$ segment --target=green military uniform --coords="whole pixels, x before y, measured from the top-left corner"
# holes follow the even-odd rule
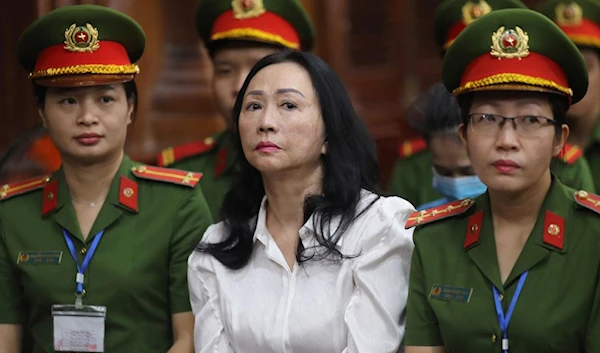
[[[247,43],[255,42],[259,45],[269,44],[285,48],[304,50],[311,50],[314,46],[315,33],[309,17],[298,0],[200,0],[196,14],[196,28],[202,40],[212,52],[218,43],[229,41],[243,41]],[[173,168],[181,168],[203,173],[201,184],[214,219],[220,219],[220,208],[226,193],[231,188],[231,174],[236,151],[232,147],[234,135],[230,130],[226,130],[204,140],[168,148],[162,151],[157,158],[158,165]]]
[[[25,332],[23,349],[29,352],[53,352],[56,345],[65,344],[65,336],[54,337],[58,332],[52,313],[53,305],[74,305],[79,292],[84,305],[106,306],[103,341],[105,352],[166,352],[174,344],[172,315],[191,311],[187,283],[187,259],[212,221],[207,205],[200,188],[196,186],[201,176],[197,173],[138,165],[125,156],[112,180],[108,193],[86,239],[82,235],[63,169],[49,175],[4,185],[0,189],[0,324],[21,325]],[[139,69],[135,63],[143,53],[145,41],[144,33],[137,23],[122,13],[103,6],[80,5],[59,8],[41,17],[28,27],[19,40],[18,54],[21,65],[30,72],[31,81],[40,86],[74,89],[93,86],[123,84],[133,80]],[[92,257],[85,272],[76,276],[79,267],[88,255]],[[81,322],[69,317],[70,322],[80,326]]]
[[[595,184],[596,190],[600,190],[600,119],[596,124],[596,125],[593,131],[589,142],[585,149],[585,156],[588,161],[591,170],[591,174],[596,178],[594,180]]]
[[[72,235],[80,264],[97,233],[104,229],[104,234],[86,272],[84,304],[107,306],[105,352],[166,352],[173,343],[171,315],[191,311],[187,285],[187,259],[212,221],[200,188],[192,188],[198,182],[183,183],[187,174],[155,167],[143,169],[125,157],[111,184],[109,193],[86,241],[82,237],[63,172],[59,170],[49,178],[42,177],[4,187],[0,207],[0,323],[23,324],[30,328],[34,346],[33,352],[51,352],[53,348],[51,307],[55,304],[73,304],[75,300],[75,275],[77,270],[64,237],[63,229]]]
[[[210,200],[209,207],[214,219],[220,218],[220,207],[226,194],[230,187],[235,158],[233,143],[233,133],[229,130],[225,130],[203,141],[182,145],[164,150],[159,157],[159,165],[166,167],[187,170],[202,171],[202,178],[200,182],[206,200]]]
[[[440,193],[433,188],[432,183],[433,179],[432,160],[431,153],[426,149],[426,143],[424,139],[415,139],[404,142],[401,146],[399,152],[400,157],[395,163],[388,190],[389,194],[399,196],[407,200],[416,207],[443,197]],[[414,146],[407,149],[406,146]]]
[[[551,171],[560,179],[562,183],[574,189],[587,191],[593,193],[597,191],[592,175],[593,175],[587,159],[582,153],[580,156],[569,160],[565,157],[554,158],[551,164]],[[580,150],[577,146],[571,145],[566,145],[565,149],[570,151],[572,149]],[[562,152],[566,154],[569,152]]]
[[[600,265],[598,233],[600,229],[600,197],[584,191],[576,191],[566,186],[552,174],[551,182],[533,228],[506,281],[501,282],[489,192],[473,200],[462,200],[411,214],[406,227],[418,226],[414,234],[415,245],[410,276],[405,342],[406,346],[444,346],[446,352],[499,352],[506,350],[512,353],[537,352],[600,352],[600,285],[598,281]],[[494,12],[467,28],[456,40],[443,60],[444,85],[457,96],[483,90],[542,91],[571,98],[574,104],[583,97],[587,88],[587,74],[584,61],[578,50],[556,25],[540,14],[530,10],[513,9]],[[516,296],[513,314],[506,330],[507,342],[503,342],[500,313],[507,314]]]
[[[405,344],[411,346],[445,346],[447,352],[501,352],[501,333],[494,306],[492,285],[496,286],[503,297],[501,302],[505,313],[514,294],[519,276],[525,271],[529,272],[508,328],[510,353],[576,352],[595,352],[600,350],[600,286],[598,280],[600,265],[598,234],[600,227],[599,207],[593,205],[598,199],[595,195],[592,203],[575,195],[575,191],[564,185],[555,177],[541,209],[539,218],[513,269],[505,283],[501,283],[496,257],[496,250],[488,194],[478,197],[472,205],[467,204],[452,212],[463,212],[445,219],[420,226],[415,232],[415,249],[411,268]],[[551,224],[564,222],[559,234],[549,234],[557,231]],[[563,246],[556,246],[555,239],[562,236]],[[476,230],[478,236],[472,237],[472,230]],[[543,216],[551,211],[554,216]]]
[[[579,48],[587,48],[596,51],[600,50],[600,3],[595,0],[545,0],[540,3],[537,10],[554,21]],[[596,190],[600,190],[600,122],[599,120],[591,134],[588,145],[583,147],[585,151],[584,155],[590,166]]]

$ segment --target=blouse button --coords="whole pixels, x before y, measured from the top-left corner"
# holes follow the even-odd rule
[[[87,252],[87,248],[83,247],[81,250],[81,254],[86,254]]]
[[[492,335],[491,339],[492,343],[496,343],[496,335]]]

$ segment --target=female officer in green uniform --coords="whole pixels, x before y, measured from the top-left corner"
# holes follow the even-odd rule
[[[442,196],[431,184],[423,181],[433,179],[432,162],[436,159],[432,155],[431,147],[426,139],[420,138],[404,142],[399,149],[400,157],[396,163],[390,182],[389,190],[391,194],[401,196],[417,206],[440,199]],[[522,2],[517,0],[445,0],[437,7],[435,15],[435,33],[436,41],[441,51],[445,53],[462,30],[488,13],[496,10],[510,8],[527,8]],[[573,188],[595,192],[595,188],[591,170],[581,148],[571,144],[565,144],[563,152],[551,162],[551,171],[557,175],[563,183]],[[408,121],[409,125],[425,136],[429,132],[421,130],[419,124],[412,124]],[[446,163],[453,164],[459,161],[450,160]]]
[[[3,186],[0,191],[0,352],[18,353],[22,326],[28,330],[27,339],[35,352],[73,351],[82,352],[193,352],[193,317],[190,307],[186,277],[187,258],[212,220],[200,188],[194,188],[199,180],[199,174],[144,166],[131,161],[123,152],[128,125],[131,121],[136,105],[134,76],[139,70],[135,63],[143,52],[145,37],[139,25],[126,15],[102,6],[82,6],[60,8],[38,19],[24,32],[19,42],[19,59],[34,83],[41,118],[60,154],[63,163],[60,170],[53,174]]]
[[[494,12],[475,22],[460,34],[445,56],[443,64],[443,81],[447,89],[457,95],[464,114],[460,133],[476,173],[489,191],[475,200],[467,199],[413,214],[407,223],[407,227],[418,225],[414,235],[415,249],[411,271],[405,341],[407,353],[468,352],[600,352],[600,256],[600,216],[600,197],[564,186],[550,171],[550,160],[561,151],[570,131],[564,123],[568,106],[584,97],[588,83],[586,68],[580,52],[552,21],[537,12],[524,9],[508,9]]]

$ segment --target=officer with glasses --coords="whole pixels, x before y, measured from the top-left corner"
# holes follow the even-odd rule
[[[575,352],[600,352],[600,256],[600,216],[600,197],[588,192],[567,187],[550,170],[551,159],[561,152],[569,134],[569,128],[565,123],[567,109],[586,95],[588,76],[583,57],[577,48],[553,22],[537,12],[525,9],[496,10],[473,23],[460,34],[444,58],[442,74],[444,84],[458,99],[463,114],[459,133],[469,155],[473,169],[489,190],[474,200],[466,199],[413,213],[405,227],[417,226],[414,235],[415,247],[411,268],[405,340],[407,353],[482,352],[524,353]]]

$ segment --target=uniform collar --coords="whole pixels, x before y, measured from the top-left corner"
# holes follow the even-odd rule
[[[217,134],[213,137],[216,142],[217,146],[217,152],[215,164],[214,169],[214,174],[216,178],[223,176],[229,176],[233,170],[235,162],[235,150],[233,142],[233,138],[234,138],[232,130],[228,129],[221,132]]]
[[[506,282],[507,286],[524,272],[536,265],[552,252],[566,253],[568,249],[568,234],[566,221],[573,208],[574,200],[568,189],[553,175],[550,188],[540,210],[540,214],[530,236],[525,245]],[[480,269],[497,288],[503,288],[499,275],[495,243],[493,233],[493,222],[488,194],[487,192],[476,199],[476,205],[466,224],[465,234],[465,250]],[[494,262],[489,259],[496,259]]]
[[[137,183],[131,173],[131,169],[135,164],[126,156],[124,156],[120,166],[112,181],[107,197],[90,232],[89,240],[93,235],[106,228],[116,221],[122,213],[121,210],[126,210],[132,213],[137,213],[139,208]],[[43,193],[42,217],[51,217],[64,229],[74,236],[83,239],[80,231],[64,174],[64,170],[61,168],[53,174],[51,180],[47,183]]]

